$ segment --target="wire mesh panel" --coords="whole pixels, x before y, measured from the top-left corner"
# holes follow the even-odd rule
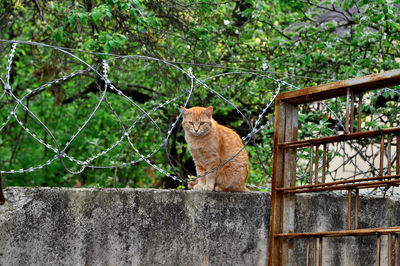
[[[400,110],[396,85],[400,85],[400,69],[318,86],[280,94],[276,100],[276,113],[274,147],[269,248],[269,265],[294,265],[294,250],[299,247],[294,241],[305,241],[303,246],[304,262],[295,261],[303,265],[323,265],[323,250],[325,246],[331,247],[330,240],[340,241],[344,238],[349,239],[367,237],[366,243],[375,242],[376,254],[370,254],[379,266],[383,261],[389,265],[398,265],[399,247],[400,220],[389,226],[379,227],[364,224],[360,227],[359,214],[360,205],[359,198],[361,193],[394,192],[396,187],[400,185]],[[347,194],[346,214],[342,228],[331,231],[296,232],[295,195],[299,193],[321,192],[330,191]],[[370,102],[392,97],[388,100],[382,101],[386,106],[371,105]],[[375,110],[376,106],[383,109]],[[298,130],[304,127],[308,130]],[[391,92],[397,95],[390,96]]]

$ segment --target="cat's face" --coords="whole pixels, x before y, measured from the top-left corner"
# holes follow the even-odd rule
[[[206,135],[210,132],[212,124],[212,114],[213,108],[211,107],[203,108],[205,107],[194,107],[187,109],[181,108],[183,111],[183,118],[182,125],[185,131],[190,134],[194,136],[202,136]]]

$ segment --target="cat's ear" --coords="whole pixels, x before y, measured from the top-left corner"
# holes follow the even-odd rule
[[[214,107],[210,106],[206,108],[205,113],[209,119],[210,118],[211,118],[213,112],[213,108]]]
[[[184,117],[185,117],[190,113],[182,106],[180,106],[180,108]]]

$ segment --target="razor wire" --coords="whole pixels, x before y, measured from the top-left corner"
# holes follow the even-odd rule
[[[204,176],[217,170],[235,158],[245,147],[257,133],[267,125],[260,125],[260,122],[264,115],[270,107],[280,90],[281,84],[292,86],[291,84],[272,78],[278,85],[278,89],[273,97],[267,104],[260,114],[253,127],[237,106],[210,87],[205,82],[210,79],[228,75],[246,74],[268,77],[255,72],[232,72],[215,75],[204,80],[200,80],[194,76],[190,68],[187,72],[173,63],[161,59],[142,56],[120,56],[109,59],[102,62],[103,74],[96,70],[100,64],[95,66],[90,65],[80,58],[63,48],[33,42],[17,41],[7,41],[12,44],[12,49],[8,58],[8,63],[6,71],[6,82],[0,78],[4,88],[0,99],[6,97],[10,109],[10,113],[5,121],[0,128],[0,133],[13,117],[26,133],[28,134],[40,144],[56,154],[44,163],[25,169],[21,169],[1,170],[1,173],[9,174],[31,172],[41,169],[51,164],[59,159],[62,165],[66,171],[72,174],[78,174],[87,168],[111,168],[122,167],[135,164],[141,161],[145,162],[165,176],[172,178],[181,182],[187,182],[157,166],[149,160],[151,156],[159,151],[168,141],[182,114],[181,111],[171,125],[162,143],[149,154],[144,155],[134,146],[129,137],[132,130],[139,121],[144,118],[149,118],[161,135],[162,133],[156,122],[152,118],[150,114],[188,94],[184,106],[185,108],[188,104],[192,93],[195,87],[201,86],[235,108],[252,130],[247,136],[242,138],[245,146],[236,153],[228,160],[217,167],[204,174]],[[105,83],[104,88],[97,88],[101,94],[98,103],[92,111],[89,116],[65,144],[62,149],[51,131],[23,102],[25,98],[35,95],[57,83],[68,80],[86,72],[94,72]],[[119,58],[132,58],[145,60],[158,61],[176,69],[191,79],[191,88],[177,96],[160,104],[148,112],[143,109],[133,101],[120,90],[116,88],[108,78],[108,62]],[[18,44],[35,45],[57,50],[72,57],[86,66],[86,69],[77,71],[51,81],[32,90],[19,99],[13,92],[9,83],[9,78],[13,60]],[[127,130],[123,125],[117,114],[112,109],[111,105],[107,103],[123,132],[123,136],[116,142],[106,149],[96,154],[84,161],[76,159],[72,156],[67,154],[66,150],[85,127],[99,108],[101,103],[106,100],[106,94],[109,89],[114,90],[118,95],[123,97],[129,102],[143,113]],[[125,138],[133,150],[140,156],[139,160],[129,162],[118,165],[103,166],[89,165],[93,160],[107,153],[120,144]],[[51,137],[53,144],[47,143],[28,128],[24,124],[19,118],[16,111],[20,107],[32,117]],[[65,158],[81,167],[78,171],[73,171],[66,166],[63,160]],[[11,102],[16,102],[13,108]],[[195,179],[202,177],[198,175]]]
[[[255,136],[271,125],[272,119],[262,124],[261,122],[284,85],[287,90],[299,89],[298,87],[285,81],[271,76],[272,72],[268,71],[252,70],[236,68],[226,68],[233,71],[218,74],[202,79],[197,78],[190,67],[187,71],[179,66],[188,64],[181,62],[173,62],[159,58],[137,55],[122,55],[88,52],[81,50],[54,46],[41,43],[25,41],[12,41],[0,40],[1,41],[12,45],[7,61],[5,81],[0,77],[3,90],[0,95],[0,100],[6,97],[10,112],[0,128],[0,133],[13,117],[24,131],[36,141],[55,154],[45,162],[25,169],[0,170],[1,173],[9,174],[33,172],[52,164],[58,159],[66,171],[72,174],[82,173],[86,168],[99,169],[107,169],[131,166],[143,161],[165,176],[184,183],[203,177],[221,168],[232,160],[249,145],[251,141],[255,141]],[[244,146],[229,159],[201,175],[187,180],[180,177],[176,173],[172,174],[149,159],[164,147],[171,170],[175,172],[168,149],[168,142],[182,115],[182,110],[173,120],[166,133],[162,131],[153,117],[153,113],[172,103],[176,102],[186,96],[183,107],[187,106],[193,93],[198,87],[202,87],[233,108],[242,118],[249,128],[251,132],[242,138]],[[70,138],[62,148],[52,132],[23,102],[27,98],[40,93],[58,83],[72,79],[86,73],[93,73],[104,83],[104,87],[97,83],[97,89],[100,94],[97,104],[84,122]],[[109,63],[119,59],[128,59],[143,60],[161,63],[178,71],[190,79],[190,88],[146,111],[114,85],[109,78]],[[82,70],[76,71],[50,81],[31,90],[20,98],[13,93],[10,83],[10,74],[14,58],[18,45],[25,45],[38,46],[56,50],[72,58],[86,67]],[[273,82],[277,87],[272,97],[268,100],[255,121],[251,122],[234,103],[205,83],[208,81],[220,77],[228,76],[231,75],[254,75]],[[67,149],[87,125],[104,101],[122,130],[122,136],[108,147],[84,160],[80,160],[68,154]],[[141,153],[131,140],[131,135],[137,124],[147,118],[162,137],[161,143],[151,151],[146,154]],[[130,148],[138,155],[139,159],[114,165],[97,165],[91,164],[94,160],[108,153],[126,140]],[[134,107],[138,109],[142,114],[128,126],[124,126],[119,116],[113,109],[107,98],[110,89]],[[18,117],[17,108],[22,108],[32,118],[48,133],[52,140],[53,144],[47,143],[28,128]],[[112,56],[108,59],[104,59],[100,64],[91,65],[72,52],[81,52],[96,55]],[[322,105],[334,116],[337,123],[334,127],[334,134],[344,129],[344,117],[333,110],[321,100]],[[340,148],[349,163],[355,167],[362,175],[367,176],[366,172],[361,169],[353,159],[354,157],[345,151],[345,145],[340,142]],[[364,153],[351,140],[350,145],[369,165],[371,169],[377,170],[367,159]],[[72,170],[65,164],[64,158],[78,166],[78,170]],[[258,147],[254,144],[258,160],[266,174],[265,168],[258,152]],[[246,184],[250,187],[260,189],[269,189],[269,186],[257,186],[253,184]],[[383,89],[400,95],[399,91],[388,88]],[[11,106],[13,101],[16,106]],[[333,159],[329,158],[328,163]]]

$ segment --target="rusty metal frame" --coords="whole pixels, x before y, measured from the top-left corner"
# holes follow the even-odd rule
[[[394,70],[352,79],[316,86],[279,94],[276,99],[275,113],[274,151],[272,185],[268,261],[268,266],[285,265],[294,265],[294,239],[303,238],[307,240],[306,263],[310,263],[310,245],[313,249],[313,265],[322,265],[322,257],[323,237],[336,237],[377,235],[377,266],[380,262],[382,235],[388,235],[388,245],[392,247],[392,237],[394,237],[395,257],[395,265],[399,265],[398,261],[400,226],[385,228],[358,228],[358,207],[359,189],[386,186],[400,185],[400,128],[393,128],[370,131],[361,131],[361,106],[364,92],[392,86],[400,85],[400,69]],[[380,152],[381,156],[379,176],[332,182],[325,182],[326,168],[326,144],[373,137],[381,137],[381,145]],[[295,193],[325,191],[329,190],[348,190],[347,228],[340,231],[295,233]],[[297,140],[298,122],[298,105],[344,96],[347,100],[346,109],[346,120],[344,134],[306,140]],[[312,163],[313,159],[310,155],[310,176],[308,185],[296,186],[296,149],[302,147],[310,147],[311,153],[318,157],[321,144],[323,150],[321,183],[313,182],[312,177],[313,168]],[[389,171],[388,175],[383,175],[384,138],[390,141],[392,135],[396,138],[396,174]],[[353,226],[350,218],[352,194],[355,194],[354,219]],[[391,257],[392,248],[388,248],[389,263],[392,264]],[[358,99],[358,109],[355,113],[354,106]],[[318,163],[316,163],[314,172],[318,174]],[[354,119],[356,119],[358,127],[354,128]]]
[[[0,205],[3,205],[5,202],[6,201],[4,196],[2,184],[2,175],[0,171]]]

